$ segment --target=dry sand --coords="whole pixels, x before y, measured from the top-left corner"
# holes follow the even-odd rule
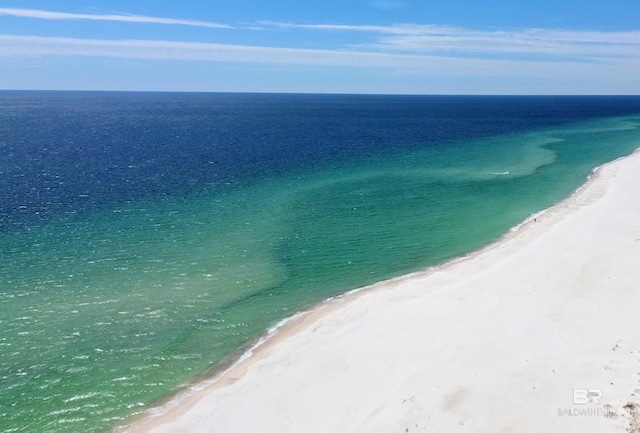
[[[291,321],[247,360],[240,363],[201,390],[183,398],[181,403],[162,415],[145,418],[128,431],[139,433],[214,432],[218,433],[293,432],[299,433],[392,432],[640,432],[640,156],[639,152],[601,168],[589,183],[568,199],[473,256],[438,268],[377,285],[370,289],[327,302],[301,318]]]

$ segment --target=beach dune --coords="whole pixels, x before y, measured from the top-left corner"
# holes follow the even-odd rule
[[[331,300],[287,323],[249,358],[238,363],[197,391],[190,391],[162,415],[148,416],[125,429],[129,432],[279,432],[519,432],[640,432],[640,152],[600,168],[588,183],[562,203],[537,216],[493,244],[465,258],[416,274],[382,283],[371,288]]]

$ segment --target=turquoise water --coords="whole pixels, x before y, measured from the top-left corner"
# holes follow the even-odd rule
[[[467,139],[443,140],[440,146],[413,147],[398,153],[376,152],[264,177],[258,182],[240,182],[225,188],[195,189],[187,193],[147,196],[114,205],[55,214],[45,219],[22,223],[0,233],[0,320],[1,388],[0,432],[97,432],[110,428],[207,371],[278,321],[330,296],[442,262],[487,244],[532,214],[561,200],[578,187],[595,167],[631,152],[640,144],[640,115],[610,118],[598,118],[524,131]]]

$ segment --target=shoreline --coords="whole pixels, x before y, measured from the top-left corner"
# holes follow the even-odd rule
[[[604,197],[625,161],[640,168],[640,147],[631,154],[596,167],[582,185],[562,201],[529,217],[487,245],[438,265],[353,290],[327,299],[309,308],[280,321],[223,363],[206,373],[205,377],[183,387],[154,406],[128,420],[126,425],[118,427],[114,431],[132,433],[176,431],[177,426],[186,427],[197,411],[197,418],[207,418],[207,414],[202,412],[203,401],[214,393],[229,395],[229,390],[234,384],[252,379],[262,371],[261,381],[268,376],[265,364],[272,368],[274,354],[286,355],[291,352],[292,341],[316,334],[317,329],[327,328],[327,323],[334,315],[348,315],[348,309],[357,310],[357,304],[375,303],[392,303],[405,296],[410,296],[419,301],[445,292],[452,297],[459,275],[445,275],[463,272],[464,280],[475,279],[474,272],[484,273],[487,267],[477,267],[477,262],[492,262],[484,265],[491,267],[496,263],[494,256],[508,249],[515,254],[537,242],[536,234],[544,235],[569,217]],[[453,396],[454,406],[459,406],[457,400],[466,400],[466,391]],[[610,407],[622,411],[614,416],[614,421],[625,418],[624,409]],[[636,404],[640,404],[640,390],[635,389],[630,398],[636,397]],[[416,294],[416,285],[429,286],[429,290]],[[207,424],[203,423],[199,430],[188,429],[179,431],[207,431]],[[339,326],[328,330],[330,334],[341,334]],[[344,324],[351,324],[358,319],[354,316],[344,320]],[[390,297],[381,302],[364,299]],[[426,318],[433,325],[438,325],[437,318]],[[633,347],[640,355],[640,345]],[[274,395],[274,399],[283,399],[282,395]],[[331,345],[331,341],[322,341],[327,346]],[[254,425],[261,426],[260,420],[256,420]],[[183,424],[178,423],[181,418],[185,420]],[[570,429],[553,431],[574,431]],[[285,431],[274,429],[266,431]],[[630,410],[627,418],[632,417]],[[635,387],[640,388],[640,381]]]

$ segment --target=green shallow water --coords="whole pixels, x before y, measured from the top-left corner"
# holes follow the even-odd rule
[[[75,214],[1,235],[0,292],[1,411],[0,432],[96,432],[108,429],[211,368],[278,321],[331,296],[430,266],[486,245],[531,215],[565,198],[583,182],[594,167],[632,152],[640,143],[639,117],[591,121],[547,130],[454,143],[393,156],[377,156],[305,172],[274,177],[259,184],[249,184],[214,194],[201,193],[177,198],[142,201],[115,209]]]

